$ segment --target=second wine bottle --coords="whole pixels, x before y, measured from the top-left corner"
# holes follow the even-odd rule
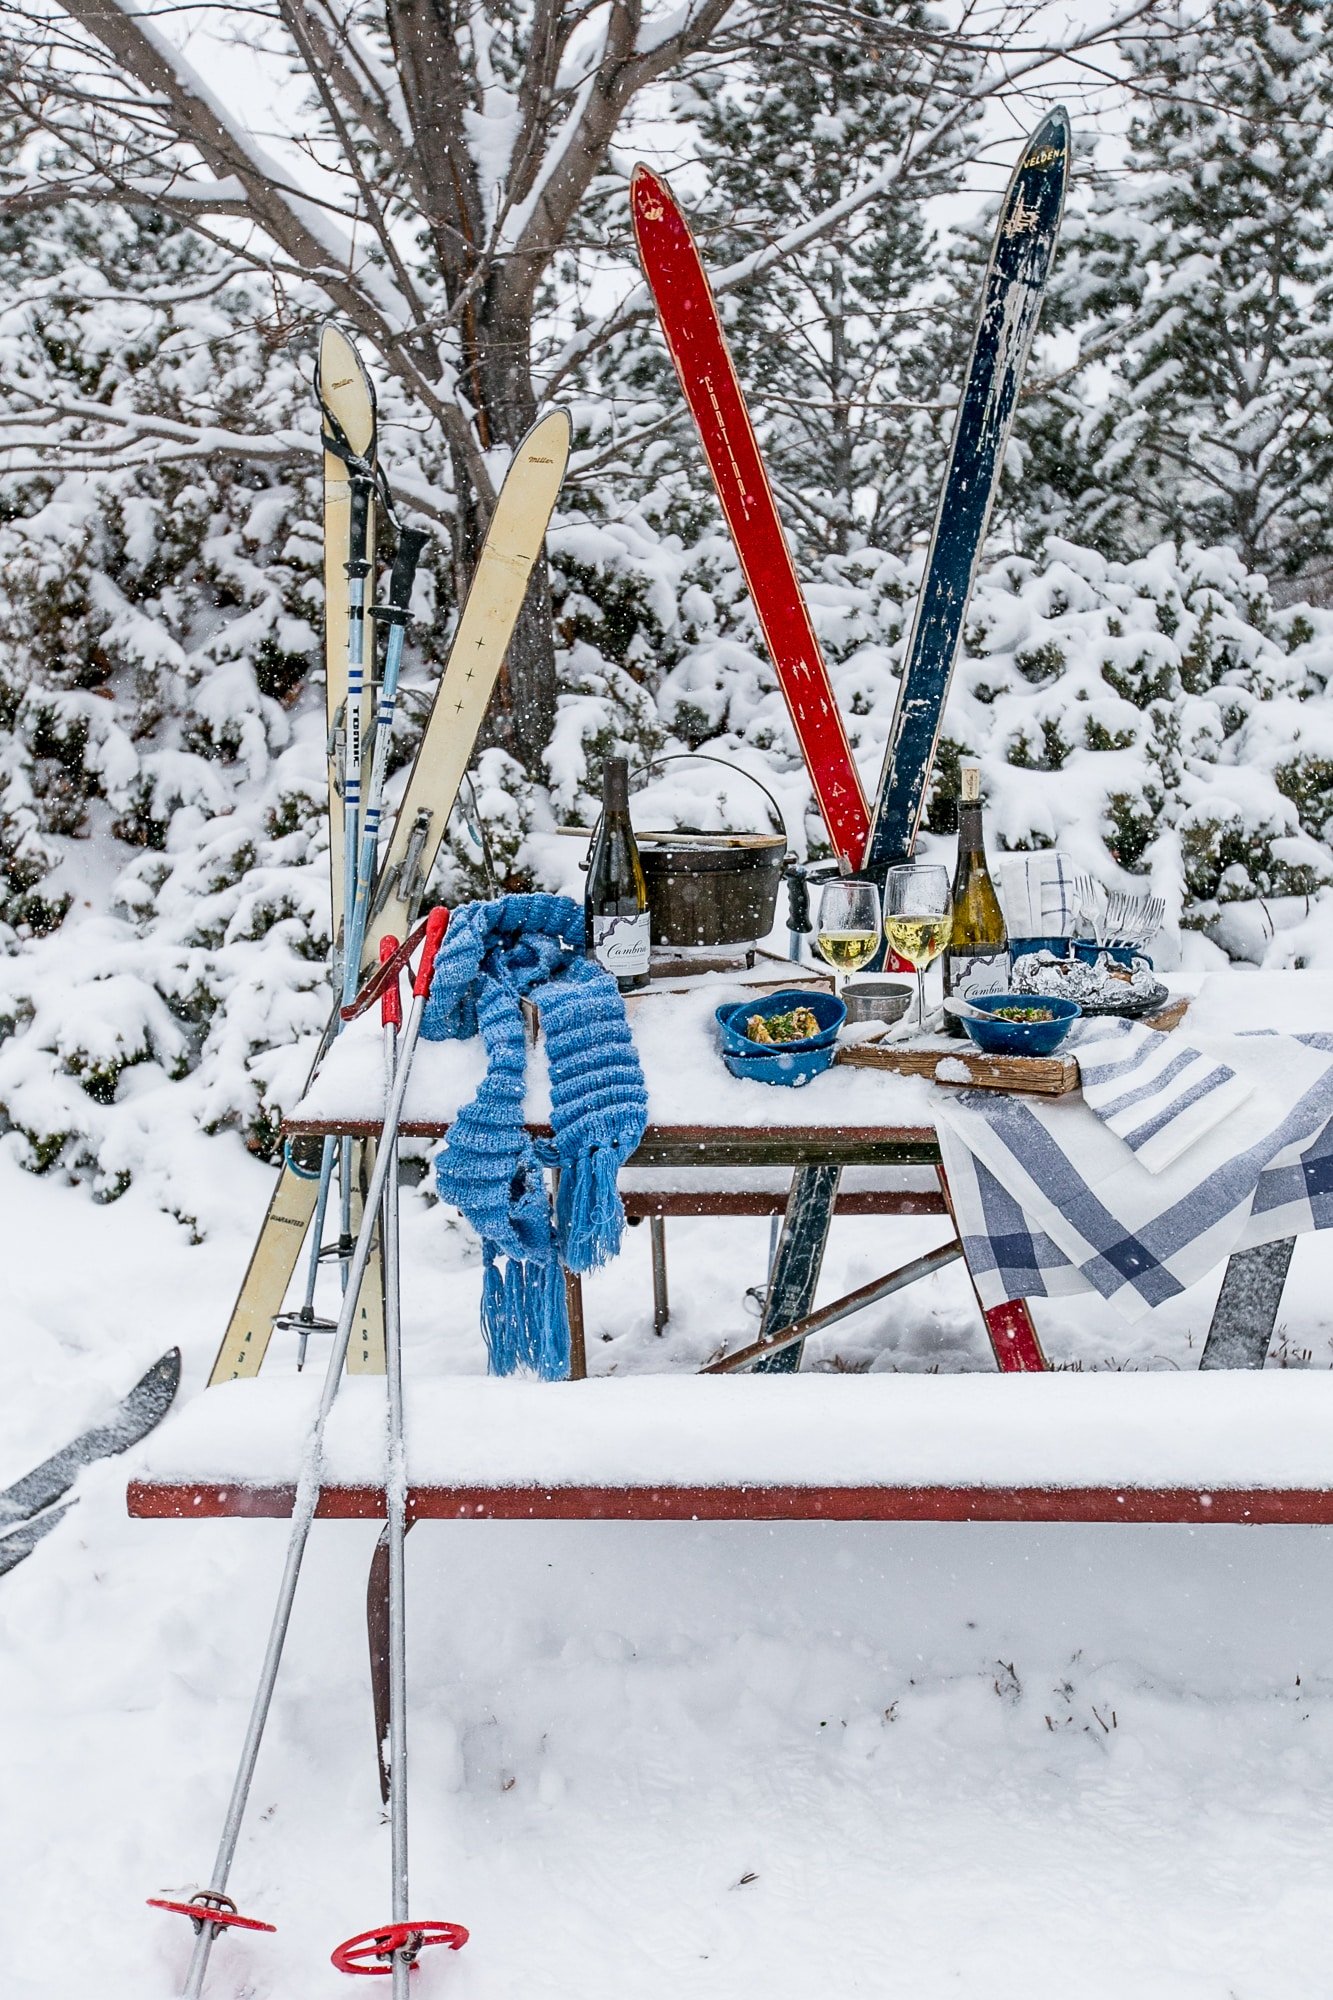
[[[989,872],[985,852],[979,768],[964,765],[961,774],[957,865],[953,885],[952,928],[944,965],[945,994],[962,1000],[1006,990],[1009,982],[1008,937],[1002,910]],[[965,1032],[957,1016],[946,1015],[946,1030],[960,1036]]]
[[[604,762],[602,816],[589,859],[585,904],[586,950],[615,977],[622,992],[636,991],[648,985],[650,965],[650,918],[645,877],[629,814],[627,759],[609,756]]]

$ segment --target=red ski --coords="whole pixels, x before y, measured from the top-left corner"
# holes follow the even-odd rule
[[[811,779],[824,823],[839,860],[852,870],[860,869],[869,833],[869,813],[825,664],[812,624],[707,276],[686,220],[664,180],[640,164],[632,175],[631,208],[639,255],[685,398],[689,405]]]

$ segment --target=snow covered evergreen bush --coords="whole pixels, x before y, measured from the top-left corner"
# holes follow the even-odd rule
[[[170,1130],[231,1130],[269,1156],[328,1011],[318,466],[308,374],[313,299],[293,301],[160,213],[71,203],[0,222],[0,345],[14,438],[0,512],[0,1116],[26,1165],[81,1174],[105,1197],[146,1175],[172,1207]],[[1238,466],[1254,473],[1272,553],[1286,570],[1315,560],[1330,513],[1326,341],[1308,301],[1326,274],[1326,134],[1296,88],[1309,68],[1311,102],[1325,102],[1328,32],[1311,6],[1225,0],[1236,50],[1214,52],[1251,112],[1233,116],[1203,40],[1179,39],[1177,91],[1158,127],[1135,131],[1132,186],[1073,218],[1057,266],[1055,311],[1084,338],[1084,362],[1025,412],[1007,475],[1001,526],[973,602],[926,833],[946,854],[960,756],[982,759],[999,850],[1061,845],[1107,880],[1149,878],[1194,949],[1287,963],[1325,960],[1333,857],[1333,618],[1275,598],[1236,552]],[[560,685],[543,765],[525,770],[503,741],[484,744],[449,830],[438,882],[448,897],[578,879],[557,828],[592,824],[603,757],[715,752],[772,789],[797,850],[827,851],[791,728],[656,329],[641,325],[591,354],[571,378],[578,464],[549,541]],[[951,186],[956,156],[941,143],[935,179],[917,174],[908,203],[881,202],[723,305],[745,377],[753,383],[817,624],[868,789],[883,755],[985,232],[942,247],[921,223],[921,193]],[[678,106],[712,184],[751,133],[732,213],[702,203],[709,253],[745,257],[802,208],[833,200],[847,147],[866,168],[891,157],[919,97],[951,88],[947,41],[929,75],[909,42],[883,91],[886,57],[816,46],[817,62],[765,47],[681,90]],[[707,764],[657,771],[641,808],[654,825],[763,826],[763,799]],[[448,456],[403,392],[385,381],[385,454],[402,490],[448,519]],[[454,581],[442,556],[423,585],[395,767],[406,765],[454,613]],[[1229,286],[1244,293],[1239,329],[1273,351],[1248,400],[1227,388],[1215,328]],[[594,190],[589,229],[624,234],[625,183],[617,173]],[[114,447],[98,410],[132,400],[141,428]],[[1210,262],[1202,218],[1215,185],[1229,220]],[[1272,221],[1276,183],[1287,188],[1291,272]],[[164,463],[161,444],[206,422],[210,437]],[[1248,148],[1236,136],[1263,113],[1272,139]],[[630,413],[641,445],[618,456],[618,424]]]
[[[1054,541],[1042,561],[1005,557],[980,579],[952,700],[929,827],[945,839],[958,757],[982,759],[998,851],[1060,845],[1108,881],[1145,876],[1168,897],[1172,923],[1251,951],[1252,933],[1227,922],[1262,899],[1295,916],[1333,877],[1332,613],[1275,609],[1266,588],[1228,551],[1165,548],[1125,565]],[[91,696],[109,718],[96,742],[127,740],[118,769],[164,757],[174,786],[149,842],[102,797],[103,753],[78,768],[98,776],[84,804],[93,837],[60,836],[61,857],[48,878],[68,907],[64,921],[11,947],[0,966],[0,1101],[31,1166],[85,1173],[107,1195],[156,1165],[163,1123],[239,1129],[253,1150],[270,1152],[327,1013],[327,873],[318,803],[323,784],[323,719],[316,686],[288,708],[257,691],[233,662],[229,704],[198,698],[199,728],[230,718],[240,732],[225,755],[185,747],[186,725],[170,724],[171,753],[132,742],[114,703]],[[613,745],[638,758],[698,745],[762,776],[779,799],[794,843],[818,852],[821,838],[804,770],[729,547],[719,531],[690,551],[643,520],[611,529],[569,515],[553,537],[565,677],[547,794],[533,789],[501,748],[485,751],[455,824],[442,882],[448,893],[483,893],[496,882],[555,878],[574,850],[550,839],[555,824],[590,821],[595,804],[589,774]],[[825,558],[810,585],[815,617],[867,783],[874,783],[883,749],[917,578],[897,557],[867,550]],[[764,806],[710,767],[669,766],[652,780],[652,823],[764,825]],[[616,618],[575,587],[593,572],[623,579]],[[1275,961],[1319,953],[1318,935],[1283,930],[1270,950]]]
[[[1132,121],[1123,165],[1075,180],[1044,315],[1047,330],[1062,321],[1079,335],[1081,365],[1061,373],[1018,425],[1029,459],[1027,517],[1121,556],[1142,554],[1162,539],[1226,542],[1276,581],[1333,571],[1333,330],[1327,305],[1333,278],[1333,18],[1323,0],[1218,0],[1206,9],[1187,7],[1138,44],[1133,65],[1159,80],[1149,108]],[[1284,594],[1306,594],[1298,580]]]

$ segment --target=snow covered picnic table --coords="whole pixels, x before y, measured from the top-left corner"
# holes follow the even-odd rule
[[[828,1218],[842,1169],[878,1170],[889,1175],[861,1212],[937,1214],[949,1200],[999,1367],[1038,1370],[1046,1364],[1026,1300],[1064,1290],[1100,1290],[1131,1314],[1170,1296],[1208,1267],[1232,1259],[1203,1365],[1249,1365],[1266,1350],[1294,1235],[1323,1224],[1322,1166],[1311,1157],[1278,1155],[1247,1211],[1254,1180],[1230,1190],[1215,1228],[1207,1199],[1190,1191],[1195,1152],[1159,1184],[1151,1171],[1118,1172],[1132,1157],[1076,1094],[1046,1109],[1029,1099],[951,1091],[922,1076],[837,1067],[796,1090],[730,1077],[718,1057],[713,1012],[735,989],[721,976],[687,993],[649,994],[636,1007],[632,1023],[648,1089],[649,1125],[631,1166],[631,1212],[654,1217],[655,1322],[661,1327],[667,1314],[663,1217],[670,1213],[728,1212],[725,1197],[689,1208],[688,1182],[719,1170],[795,1168],[770,1296],[783,1293],[784,1257],[795,1273],[786,1307],[763,1330],[791,1332],[810,1312]],[[1298,1046],[1292,1035],[1326,1032],[1333,1021],[1333,979],[1315,973],[1227,973],[1207,976],[1190,1004],[1184,1035],[1163,1038],[1161,1070],[1215,1078],[1233,1074],[1204,1050],[1227,1050],[1249,1080],[1232,1086],[1250,1105],[1211,1135],[1212,1167],[1225,1166],[1231,1124],[1246,1156],[1266,1113],[1266,1047],[1274,1081],[1295,1064],[1307,1085],[1301,1114],[1312,1118],[1333,1084],[1327,1056]],[[383,1112],[382,1054],[372,1023],[360,1022],[336,1044],[287,1126],[291,1134],[373,1133]],[[482,1047],[474,1041],[422,1045],[405,1107],[408,1132],[438,1137],[475,1092],[483,1073]],[[1006,1121],[1028,1153],[1047,1162],[1027,1188],[1022,1217],[1004,1192],[1011,1182]],[[541,1042],[529,1060],[525,1117],[535,1132],[545,1130],[551,1103]],[[1092,1216],[1093,1245],[1060,1250],[1066,1189],[1070,1220]],[[1100,1202],[1078,1171],[1085,1156],[1095,1174],[1121,1190],[1114,1201]],[[576,1285],[570,1302],[578,1357],[579,1305]],[[1269,1044],[1254,1031],[1287,1031]],[[1255,1176],[1271,1163],[1257,1148]]]
[[[408,1383],[407,1454],[413,1519],[742,1519],[1099,1521],[1220,1523],[1333,1522],[1333,1374],[1276,1370],[1263,1373],[1068,1372],[1031,1376],[648,1376],[562,1384],[466,1377]],[[312,1379],[259,1379],[214,1388],[171,1417],[145,1447],[128,1494],[131,1514],[152,1519],[288,1515],[319,1386]],[[376,1518],[384,1516],[385,1405],[383,1383],[361,1377],[344,1382],[327,1429],[323,1518]]]
[[[408,1453],[413,1518],[810,1519],[1333,1523],[1333,1374],[1294,1371],[1178,1374],[1091,1372],[1014,1377],[885,1375],[709,1378],[665,1375],[559,1384],[450,1378],[409,1384]],[[938,1162],[932,1103],[944,1094],[922,1078],[834,1070],[803,1090],[766,1089],[729,1078],[713,1051],[711,992],[641,1009],[634,1024],[648,1082],[651,1123],[630,1177],[658,1163],[704,1172],[787,1163],[835,1177],[842,1164]],[[307,1380],[267,1379],[223,1385],[188,1406],[152,1440],[129,1494],[131,1512],[147,1518],[288,1514],[316,1389]],[[383,1515],[383,1388],[373,1379],[346,1381],[331,1418],[321,1514],[333,1519]],[[1253,974],[1206,981],[1189,1017],[1210,1027],[1306,1026],[1333,1018],[1333,980]],[[382,1103],[379,1035],[359,1023],[336,1046],[290,1125],[298,1133],[374,1129]],[[440,1134],[482,1076],[476,1044],[423,1044],[407,1107],[411,1130]],[[531,1064],[527,1117],[539,1129],[549,1108],[540,1048]]]
[[[735,983],[721,974],[690,993],[647,995],[633,1011],[632,1027],[648,1090],[648,1133],[634,1163],[648,1167],[662,1153],[689,1155],[691,1132],[735,1136],[734,1150],[758,1153],[758,1134],[771,1135],[776,1147],[805,1135],[835,1147],[841,1134],[858,1160],[867,1159],[856,1147],[873,1136],[884,1146],[931,1144],[942,1090],[926,1077],[836,1066],[799,1090],[735,1079],[722,1067],[713,1010],[736,993]],[[1313,973],[1227,972],[1205,976],[1190,1004],[1187,1023],[1190,1033],[1333,1030],[1333,976]],[[352,1023],[328,1052],[320,1070],[285,1124],[289,1134],[376,1133],[383,1116],[384,1092],[382,1041],[376,1020],[368,1015]],[[486,1070],[482,1046],[477,1040],[420,1043],[404,1107],[405,1134],[438,1137],[475,1092]],[[530,1053],[525,1114],[533,1128],[545,1128],[550,1112],[549,1080],[541,1041]],[[771,1161],[799,1156],[792,1149],[766,1154]]]
[[[692,1133],[736,1135],[735,1149],[753,1153],[759,1133],[824,1135],[831,1143],[844,1133],[853,1146],[874,1136],[887,1145],[930,1142],[933,1134],[932,1098],[938,1093],[930,1080],[835,1067],[802,1088],[777,1087],[731,1077],[719,1058],[714,1012],[719,1004],[736,996],[736,982],[721,974],[691,992],[644,996],[632,1013],[632,1028],[648,1091],[648,1131],[635,1161],[639,1166],[652,1165],[663,1152],[690,1154]],[[328,1052],[315,1079],[284,1127],[290,1134],[377,1133],[384,1113],[383,1047],[377,1020],[368,1015],[352,1023]],[[440,1136],[482,1082],[486,1061],[480,1040],[419,1043],[404,1105],[404,1133],[417,1136]],[[529,1052],[526,1119],[537,1130],[550,1121],[550,1089],[544,1046],[540,1040]],[[766,1158],[798,1157],[791,1149]],[[724,1164],[714,1146],[712,1164]]]

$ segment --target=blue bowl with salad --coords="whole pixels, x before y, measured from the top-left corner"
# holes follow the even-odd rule
[[[846,1018],[846,1007],[840,998],[826,991],[786,989],[724,1004],[715,1010],[723,1052],[747,1058],[766,1054],[806,1052],[818,1048],[831,1048]]]
[[[1010,1056],[1048,1056],[1054,1053],[1082,1012],[1078,1004],[1064,997],[1039,994],[1000,993],[974,997],[969,1004],[986,1015],[985,1020],[969,1015],[960,1016],[965,1031],[974,1044],[985,1053]]]

